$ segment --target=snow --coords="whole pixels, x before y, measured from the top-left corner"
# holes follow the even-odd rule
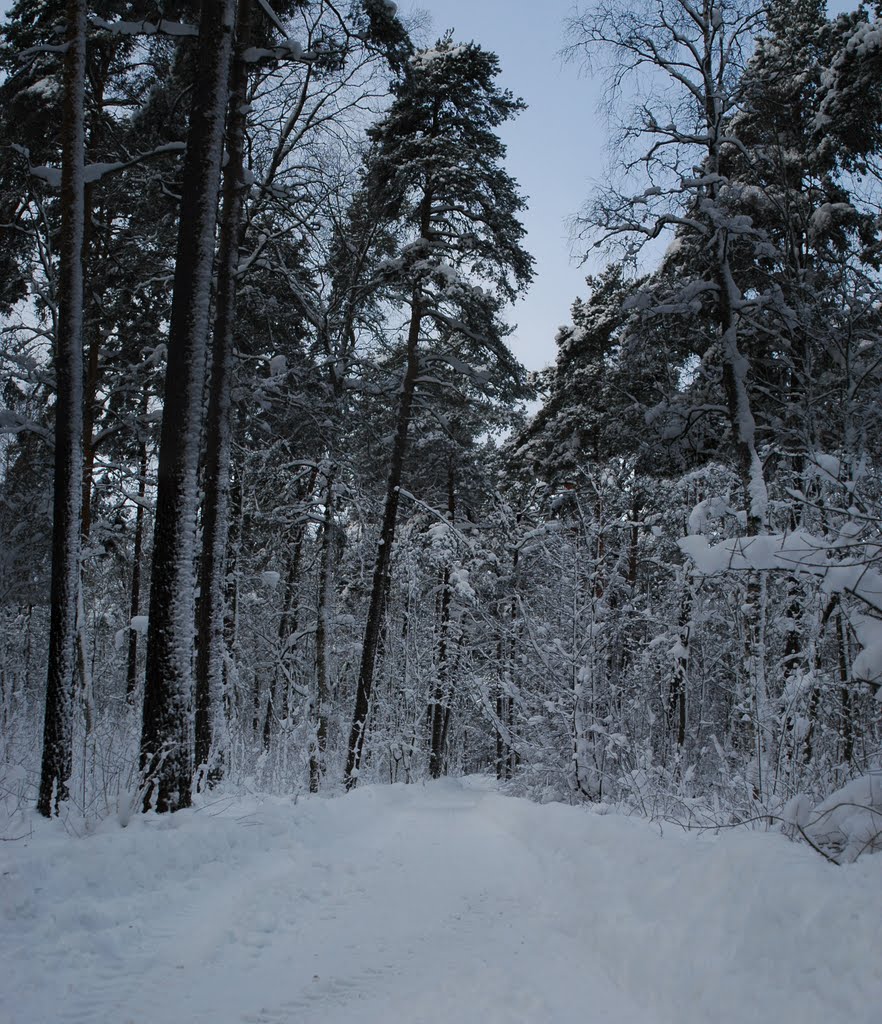
[[[22,91],[21,95],[31,95],[46,101],[55,101],[62,93],[62,87],[59,81],[53,78],[41,78]]]
[[[97,28],[102,29],[114,35],[167,35],[180,37],[185,36],[198,36],[199,32],[198,26],[161,19],[156,24],[145,20],[139,21],[109,21],[92,14],[89,18],[90,23]]]
[[[828,231],[836,223],[854,218],[856,211],[850,203],[825,203],[812,213],[810,225],[813,232],[820,233]]]
[[[795,530],[787,534],[769,534],[758,537],[730,538],[717,544],[711,544],[706,536],[694,535],[680,538],[677,542],[682,552],[691,559],[699,575],[710,576],[728,571],[756,571],[773,570],[794,571],[821,578],[821,591],[826,594],[849,593],[860,599],[870,608],[882,615],[882,573],[870,564],[867,556],[859,551],[855,556],[833,561],[830,552],[833,547],[846,547],[852,539],[846,530],[841,543],[832,544],[803,530]],[[858,634],[863,647],[869,649],[866,657],[855,662],[856,673],[862,678],[873,678],[878,671],[882,650],[882,631],[872,624],[880,622],[877,618],[865,620],[865,627]]]
[[[299,41],[291,38],[286,38],[271,49],[259,47],[250,47],[245,49],[242,54],[242,60],[247,63],[253,63],[266,59],[288,59],[297,60],[306,59],[308,55]]]
[[[44,181],[53,188],[60,188],[61,184],[61,169],[55,167],[44,165],[30,167],[30,173],[35,177]]]
[[[882,26],[878,20],[873,22],[861,22],[856,25],[855,29],[846,46],[846,53],[852,54],[856,56],[865,57],[882,47]],[[841,63],[841,57],[836,63]]]
[[[875,617],[860,615],[852,615],[851,624],[857,636],[862,649],[855,658],[852,667],[852,672],[855,679],[862,680],[877,684],[882,680],[882,621]],[[877,700],[882,696],[882,687],[877,692]]]
[[[469,604],[477,604],[478,600],[477,596],[470,582],[470,575],[468,570],[460,566],[456,566],[451,569],[449,578],[451,587],[461,602]]]
[[[809,837],[825,848],[832,848],[842,862],[854,862],[864,851],[882,851],[882,772],[873,772],[851,781],[829,796],[812,812],[804,826]]]
[[[723,518],[728,515],[734,516],[736,513],[726,498],[719,496],[713,496],[698,503],[691,512],[688,518],[688,530],[690,535],[700,534],[712,528],[713,521]]]
[[[35,816],[25,838],[0,844],[0,1018],[7,1024],[88,1021],[92,1024],[352,1024],[459,1022],[554,1024],[588,1019],[606,1024],[754,1024],[799,1020],[801,1024],[876,1021],[882,994],[878,955],[882,935],[882,857],[867,857],[839,868],[778,834],[742,831],[696,836],[629,818],[556,804],[539,805],[497,794],[486,779],[418,786],[362,787],[340,799],[213,798],[199,807],[169,816],[121,816],[81,838]]]
[[[424,70],[437,60],[442,59],[454,58],[466,51],[467,47],[463,45],[447,46],[440,48],[427,49],[414,54],[409,60],[411,65],[420,70]]]

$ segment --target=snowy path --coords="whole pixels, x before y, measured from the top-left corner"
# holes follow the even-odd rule
[[[135,819],[127,830],[107,822],[100,834],[77,841],[48,826],[27,842],[0,847],[0,1022],[11,1024],[428,1024],[592,1022],[618,1024],[876,1021],[882,1001],[882,857],[837,870],[775,836],[731,835],[717,841],[665,835],[643,823],[556,805],[540,807],[471,786],[443,783],[425,787],[371,787],[337,800],[235,802],[161,819]]]

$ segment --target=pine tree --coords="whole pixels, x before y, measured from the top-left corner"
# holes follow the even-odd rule
[[[359,772],[390,578],[391,560],[409,432],[421,375],[425,371],[427,344],[435,348],[434,358],[481,380],[489,392],[520,376],[519,368],[504,345],[505,329],[498,318],[502,301],[513,298],[531,277],[531,260],[520,245],[524,231],[516,216],[524,205],[514,182],[501,165],[506,151],[495,130],[523,107],[523,103],[495,85],[499,60],[475,44],[455,45],[447,36],[432,49],[416,53],[408,63],[388,114],[369,132],[374,146],[368,158],[366,189],[369,203],[377,215],[398,226],[399,251],[385,267],[385,291],[390,301],[407,310],[403,352],[395,355],[401,381],[387,481],[346,764],[346,786],[355,785]],[[489,366],[476,371],[471,364],[477,358]]]
[[[59,280],[59,303],[56,366],[57,390],[56,415],[50,645],[38,811],[47,817],[58,812],[59,803],[67,798],[72,755],[73,701],[75,673],[75,645],[80,584],[81,519],[82,511],[83,397],[83,247],[85,232],[84,164],[85,160],[84,126],[86,50],[86,0],[68,0],[62,136],[62,247]]]
[[[231,442],[231,396],[233,361],[233,339],[236,304],[236,275],[242,243],[245,196],[247,191],[245,159],[248,71],[245,53],[251,44],[252,0],[239,0],[226,129],[226,156],[218,260],[216,308],[212,342],[210,382],[206,429],[206,452],[204,472],[203,528],[195,690],[194,739],[195,766],[197,771],[208,769],[213,735],[211,718],[221,689],[227,536],[229,527],[229,505]]]
[[[206,369],[211,279],[215,251],[214,238],[223,146],[223,128],[227,109],[235,9],[234,0],[204,3],[200,25],[199,66],[185,162],[160,446],[141,750],[145,810],[172,811],[189,805],[191,789],[190,703],[192,699],[192,661],[195,603],[194,568],[198,473]]]

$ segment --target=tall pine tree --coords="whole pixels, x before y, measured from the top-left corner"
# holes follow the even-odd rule
[[[496,85],[498,58],[473,43],[456,45],[446,36],[435,47],[411,56],[389,112],[371,132],[373,147],[368,161],[366,191],[375,214],[395,224],[400,238],[398,254],[382,269],[387,300],[406,311],[403,348],[392,356],[401,380],[387,480],[385,503],[377,547],[346,766],[346,786],[354,785],[359,772],[386,602],[408,436],[421,379],[431,360],[456,369],[491,393],[522,374],[504,343],[506,330],[499,317],[502,302],[513,299],[531,277],[532,260],[520,245],[524,230],[517,216],[525,203],[502,164],[506,149],[496,133],[500,125],[523,109],[523,103]]]

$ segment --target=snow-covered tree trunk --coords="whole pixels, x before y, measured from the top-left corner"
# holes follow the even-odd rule
[[[322,526],[317,594],[318,598],[315,641],[316,687],[312,715],[314,732],[313,747],[310,758],[310,792],[318,792],[325,772],[325,759],[328,731],[329,704],[331,689],[330,662],[331,656],[331,628],[333,620],[333,599],[334,595],[333,578],[334,552],[334,499],[335,465],[329,462],[324,469],[325,480],[324,511]]]
[[[199,465],[216,221],[236,5],[234,0],[204,0],[200,23],[199,62],[185,161],[160,445],[141,752],[145,810],[172,811],[189,805],[192,773],[191,720],[195,593],[194,564]]]
[[[430,775],[434,778],[440,778],[444,763],[444,748],[450,713],[450,634],[452,587],[451,582],[451,566],[449,560],[444,566],[442,573],[437,669],[437,677],[433,695],[431,723],[431,740],[429,764]],[[447,517],[451,525],[455,523],[456,509],[455,471],[452,462],[448,468],[448,500]]]
[[[85,217],[84,192],[84,122],[86,54],[86,0],[68,0],[64,80],[61,200],[62,231],[58,285],[58,324],[55,359],[57,394],[56,410],[51,599],[48,670],[38,811],[47,817],[58,812],[59,804],[67,798],[72,758],[73,703],[80,576],[82,510],[83,430],[83,252]]]
[[[630,73],[642,68],[665,83],[654,98],[640,105],[628,133],[647,142],[641,158],[654,184],[643,195],[622,195],[612,190],[594,206],[595,225],[608,236],[654,237],[671,226],[696,253],[691,285],[712,296],[711,315],[735,464],[743,496],[745,546],[768,529],[768,494],[763,464],[758,451],[755,420],[751,400],[751,365],[746,353],[751,314],[763,305],[744,269],[758,259],[756,244],[760,239],[746,218],[733,209],[726,159],[739,148],[731,122],[742,100],[737,79],[760,8],[754,0],[663,0],[659,3],[624,4],[616,0],[602,0],[589,13],[571,21],[575,50],[602,47],[612,51],[618,84]],[[750,691],[758,776],[763,775],[768,719],[765,668],[765,583],[759,572],[750,572],[742,605],[743,673]],[[676,286],[672,297],[674,308],[683,299]],[[655,187],[653,174],[666,185]]]
[[[247,190],[245,159],[245,136],[247,116],[248,65],[244,58],[246,48],[250,45],[252,0],[240,0],[236,30],[236,51],[231,78],[226,135],[227,162],[224,172],[223,201],[218,258],[216,306],[212,349],[203,487],[202,545],[195,702],[195,767],[200,772],[218,768],[211,762],[213,737],[212,718],[219,708],[223,673],[224,611],[229,510],[231,430],[231,388],[233,365],[233,340],[236,304],[236,277],[242,233],[244,203]]]
[[[841,761],[850,766],[854,758],[855,732],[850,686],[851,682],[850,674],[847,631],[841,611],[836,615],[837,643],[837,662],[840,690],[840,715]]]
[[[687,700],[689,672],[690,644],[693,626],[692,620],[693,584],[691,572],[687,568],[684,572],[681,596],[677,639],[673,652],[673,668],[668,697],[668,732],[675,737],[676,753],[682,754],[686,739],[687,713]]]
[[[405,451],[418,377],[420,344],[438,344],[440,362],[447,363],[458,349],[457,363],[472,377],[469,359],[489,360],[499,374],[493,384],[519,389],[522,370],[507,351],[497,311],[505,299],[513,300],[532,275],[532,260],[519,244],[524,231],[516,215],[524,206],[515,183],[500,166],[506,151],[494,131],[522,108],[521,101],[495,87],[498,59],[474,44],[454,46],[449,36],[409,62],[408,72],[394,89],[395,97],[386,116],[369,131],[375,145],[368,162],[364,198],[373,216],[385,219],[403,240],[397,260],[384,262],[383,287],[391,301],[409,306],[410,318],[404,353],[405,366],[387,482],[386,501],[374,571],[346,769],[346,786],[353,786],[358,777],[374,672],[378,657]]]
[[[517,756],[513,739],[515,677],[520,635],[520,612],[518,603],[521,590],[520,557],[520,548],[515,544],[511,549],[511,566],[504,583],[502,598],[499,607],[499,631],[497,643],[497,661],[496,722],[496,774],[499,781],[511,779]],[[520,515],[515,520],[514,526],[520,527]]]
[[[269,690],[263,728],[264,749],[269,750],[275,725],[283,723],[286,730],[290,727],[294,710],[294,674],[298,653],[295,640],[300,628],[301,596],[303,585],[303,575],[307,519],[303,513],[294,530],[294,535],[288,546],[292,549],[289,557],[285,581],[283,608],[277,630],[278,654],[272,681]],[[314,465],[299,490],[298,499],[306,508],[313,504],[319,472],[319,465]]]
[[[138,478],[138,500],[135,519],[135,531],[133,545],[129,629],[127,661],[126,701],[132,704],[137,689],[138,679],[138,638],[141,631],[137,628],[133,628],[141,614],[142,569],[145,522],[145,503],[148,462],[147,441],[142,440],[139,449]],[[142,414],[147,412],[146,391],[142,407]]]

